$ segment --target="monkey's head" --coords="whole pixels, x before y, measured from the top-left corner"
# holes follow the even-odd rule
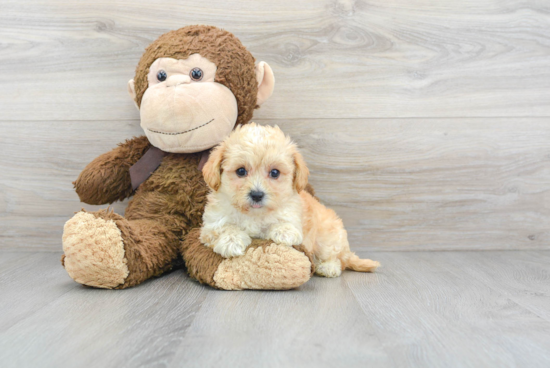
[[[236,124],[244,124],[250,121],[254,110],[271,96],[274,86],[274,77],[271,69],[265,61],[255,65],[255,59],[232,33],[211,26],[189,26],[162,35],[147,48],[136,69],[135,78],[129,81],[128,90],[140,111],[141,125],[151,144],[164,151],[176,153],[186,153],[197,152],[208,149],[218,144],[229,134]]]

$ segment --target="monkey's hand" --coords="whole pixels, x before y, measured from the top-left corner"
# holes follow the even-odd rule
[[[111,203],[128,197],[133,193],[129,171],[130,167],[138,161],[151,146],[146,137],[142,136],[128,140],[111,151],[101,155],[88,164],[73,184],[78,195],[81,201],[89,204],[96,205]]]

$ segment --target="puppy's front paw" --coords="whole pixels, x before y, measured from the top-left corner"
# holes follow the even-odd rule
[[[278,224],[273,226],[270,230],[268,237],[276,243],[278,244],[290,246],[302,244],[303,238],[302,232],[293,225],[289,223],[284,223],[282,224]]]
[[[225,258],[229,258],[244,255],[245,249],[249,246],[251,242],[251,238],[245,232],[229,230],[224,232],[220,235],[216,241],[213,246],[213,251],[219,254]]]

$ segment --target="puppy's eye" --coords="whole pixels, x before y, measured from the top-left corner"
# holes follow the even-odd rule
[[[243,167],[242,167],[236,170],[236,172],[237,176],[241,177],[245,177],[247,174],[247,170]]]
[[[162,82],[163,80],[164,82],[167,78],[167,74],[164,70],[160,70],[157,74],[157,79]]]
[[[192,80],[196,81],[200,81],[203,77],[203,71],[199,68],[195,68],[190,71],[190,76]]]
[[[272,169],[274,170],[271,170],[269,175],[271,178],[275,178],[275,179],[279,177],[280,175],[280,171],[276,169]]]

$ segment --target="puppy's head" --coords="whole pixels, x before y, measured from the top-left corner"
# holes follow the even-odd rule
[[[253,123],[237,127],[221,144],[214,149],[203,169],[204,179],[211,189],[228,197],[234,206],[244,212],[265,210],[270,211],[274,210],[282,204],[289,197],[303,190],[307,184],[309,171],[302,156],[298,151],[296,146],[278,127],[262,126]]]

